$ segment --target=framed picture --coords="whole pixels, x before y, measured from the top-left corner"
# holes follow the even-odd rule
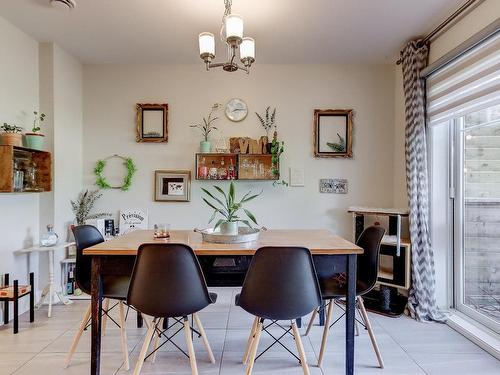
[[[352,158],[352,110],[336,110],[330,109],[326,110],[314,109],[314,116],[313,132],[314,144],[314,157],[343,157]]]
[[[157,170],[155,173],[155,201],[160,202],[186,202],[190,201],[191,170]]]
[[[168,142],[168,104],[136,104],[137,116],[137,122],[136,127],[137,131],[136,138],[136,142]]]

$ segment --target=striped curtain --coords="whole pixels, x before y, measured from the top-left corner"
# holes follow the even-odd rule
[[[405,136],[406,176],[409,205],[409,223],[412,248],[412,286],[409,293],[408,308],[412,317],[419,321],[433,320],[440,321],[445,317],[437,310],[435,295],[435,272],[433,251],[431,245],[429,231],[428,179],[425,110],[425,80],[420,78],[420,72],[427,64],[428,46],[419,46],[418,41],[410,41],[402,52],[402,64],[405,101],[405,117],[406,121]]]

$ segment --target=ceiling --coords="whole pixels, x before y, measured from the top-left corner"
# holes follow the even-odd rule
[[[404,42],[412,38],[426,33],[462,4],[463,0],[233,0],[232,12],[243,16],[245,24],[245,34],[256,39],[256,57],[260,63],[393,63]],[[0,5],[0,15],[40,41],[53,41],[85,63],[199,63],[197,40],[198,33],[208,30],[218,36],[224,5],[223,0],[76,0],[77,6],[73,11],[67,11],[51,7],[48,0],[1,0]],[[220,41],[216,46],[219,53],[224,50]]]

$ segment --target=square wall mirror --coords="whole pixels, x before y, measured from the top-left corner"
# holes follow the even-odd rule
[[[137,114],[137,127],[136,142],[168,142],[168,104],[136,104]]]

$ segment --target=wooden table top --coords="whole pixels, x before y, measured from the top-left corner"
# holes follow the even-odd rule
[[[259,241],[239,244],[219,244],[203,242],[201,234],[186,230],[178,230],[170,231],[170,239],[153,239],[153,230],[137,230],[88,248],[83,251],[83,255],[136,255],[139,245],[146,243],[182,243],[191,246],[197,255],[253,255],[258,248],[265,246],[302,246],[310,249],[313,254],[333,255],[338,254],[363,254],[363,249],[327,230],[269,230],[261,233]]]

